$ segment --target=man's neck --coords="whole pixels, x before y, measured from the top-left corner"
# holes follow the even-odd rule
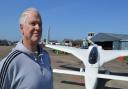
[[[28,41],[24,41],[23,39],[23,44],[26,48],[32,52],[38,51],[37,50],[37,44],[32,44],[32,43]]]

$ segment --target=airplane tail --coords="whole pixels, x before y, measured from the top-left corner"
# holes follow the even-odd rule
[[[49,44],[50,36],[50,29],[51,31],[50,25],[47,33],[46,44]]]

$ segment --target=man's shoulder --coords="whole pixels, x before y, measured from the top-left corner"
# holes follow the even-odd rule
[[[15,50],[12,51],[5,57],[0,61],[0,66],[4,65],[5,64],[10,64],[18,55],[22,53],[22,52]]]

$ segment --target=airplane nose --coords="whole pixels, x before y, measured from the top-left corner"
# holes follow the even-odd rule
[[[98,52],[97,47],[93,47],[91,50],[90,54],[89,55],[89,63],[91,64],[95,64],[97,61],[98,56]]]

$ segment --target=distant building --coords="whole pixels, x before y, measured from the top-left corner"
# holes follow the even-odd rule
[[[64,44],[62,45],[68,46],[72,46],[73,40],[69,39],[64,39],[62,43]]]
[[[109,49],[112,50],[110,49],[119,50],[128,50],[128,35],[126,34],[121,34],[107,33],[97,33],[99,34],[95,34],[91,39],[93,42],[97,44],[102,46],[104,50],[105,49]]]
[[[49,44],[55,45],[57,45],[55,44],[59,42],[56,40],[49,40]]]
[[[77,47],[81,47],[83,41],[81,40],[74,40],[68,39],[64,39],[62,43],[64,44],[62,45],[68,46]]]
[[[82,46],[83,42],[83,40],[77,39],[79,40],[74,40],[72,44],[73,47],[78,47],[78,48]]]

